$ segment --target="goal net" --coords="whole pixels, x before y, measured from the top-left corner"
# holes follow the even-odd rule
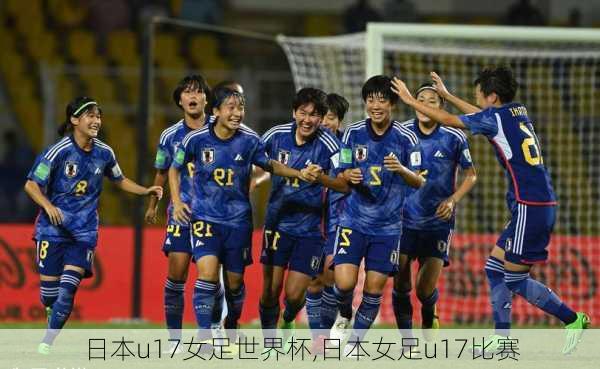
[[[395,75],[401,77],[413,92],[421,83],[429,81],[429,71],[435,71],[441,75],[451,92],[473,102],[473,79],[486,64],[506,64],[513,68],[519,83],[516,100],[526,104],[542,146],[545,163],[549,169],[559,200],[558,216],[547,264],[534,268],[533,274],[558,292],[563,299],[577,309],[591,313],[596,319],[600,318],[599,280],[600,260],[600,113],[600,31],[579,29],[466,26],[370,24],[366,33],[331,37],[305,38],[279,36],[278,40],[289,60],[296,88],[311,86],[344,95],[351,102],[351,110],[345,124],[365,117],[360,91],[367,77],[377,74]],[[480,136],[469,141],[479,180],[476,186],[458,206],[456,235],[450,248],[451,266],[445,269],[439,287],[441,295],[438,310],[444,324],[487,324],[492,321],[483,266],[490,250],[509,216],[505,203],[506,181],[489,144]],[[513,321],[522,324],[551,324],[557,322],[516,296],[513,305]],[[389,292],[385,293],[380,321],[393,323]],[[415,113],[400,103],[395,118],[401,121],[413,118]],[[416,322],[420,322],[418,302],[414,300]]]

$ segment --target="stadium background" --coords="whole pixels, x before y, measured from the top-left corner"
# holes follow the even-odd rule
[[[140,162],[148,163],[146,185],[153,178],[152,155],[141,159],[135,132],[140,114],[142,26],[147,18],[155,15],[243,30],[247,35],[202,31],[170,25],[156,27],[154,46],[154,85],[146,143],[152,152],[162,129],[180,119],[180,112],[171,101],[171,92],[181,76],[196,70],[214,84],[223,79],[234,79],[243,85],[248,99],[246,123],[261,133],[273,125],[291,120],[290,104],[295,88],[289,62],[278,43],[254,37],[250,32],[306,37],[338,35],[361,30],[355,17],[348,26],[346,10],[356,2],[349,0],[326,3],[314,0],[296,1],[258,0],[205,1],[201,0],[139,1],[4,0],[0,5],[0,125],[1,143],[0,236],[0,325],[43,321],[43,311],[38,301],[38,285],[34,261],[35,247],[30,240],[36,209],[20,188],[36,153],[53,140],[52,131],[63,118],[65,105],[74,95],[92,95],[103,106],[102,138],[115,149],[120,165],[128,177],[135,177]],[[154,323],[162,322],[162,292],[167,262],[160,251],[164,228],[145,227],[142,250],[139,294],[131,293],[135,283],[134,200],[107,184],[101,198],[101,227],[95,278],[83,283],[73,318],[84,322],[109,323],[137,320]],[[468,323],[483,324],[491,323],[483,265],[486,254],[507,216],[503,203],[504,184],[494,160],[473,158],[481,169],[478,187],[460,205],[461,218],[451,251],[453,262],[441,285],[441,315],[443,322],[459,325]],[[582,188],[565,194],[560,212],[571,220],[560,223],[551,250],[551,262],[535,272],[577,309],[584,308],[596,318],[600,318],[598,283],[600,260],[600,220],[598,216],[600,171],[598,143],[592,141],[585,158],[592,158],[585,186],[572,177],[563,185]],[[407,21],[424,23],[509,24],[600,27],[600,5],[592,2],[547,0],[531,2],[540,12],[523,15],[517,24],[509,13],[510,2],[455,0],[439,1],[427,0],[415,1],[396,19],[391,19],[387,1],[370,1],[373,12],[368,20]],[[246,278],[249,293],[242,320],[249,323],[257,319],[256,303],[261,289],[260,264],[252,265]],[[522,324],[556,323],[515,299],[515,319]],[[259,188],[254,195],[256,231],[255,240],[259,239],[268,188]],[[555,160],[550,168],[555,181],[556,173],[569,173],[569,162]],[[383,323],[393,322],[388,292],[379,319]],[[598,117],[593,115],[585,123],[593,126],[588,132],[598,132]],[[486,198],[488,186],[495,188],[496,200]],[[186,321],[193,322],[190,303],[186,303]],[[486,142],[476,138],[471,144],[482,149]],[[561,156],[560,149],[551,149],[549,156]],[[559,148],[561,143],[549,136],[548,141]],[[255,242],[254,254],[257,261],[259,244]],[[549,144],[541,134],[547,151]]]

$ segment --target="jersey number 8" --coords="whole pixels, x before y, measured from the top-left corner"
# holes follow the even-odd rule
[[[524,139],[521,145],[525,161],[530,165],[535,166],[543,164],[543,159],[540,151],[538,142],[537,138],[533,132],[529,129],[525,123],[520,123],[520,128],[528,137]]]

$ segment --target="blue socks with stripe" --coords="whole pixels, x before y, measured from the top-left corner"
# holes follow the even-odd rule
[[[511,325],[512,293],[505,283],[504,278],[505,273],[503,261],[491,256],[490,256],[487,261],[484,269],[486,274],[489,286],[489,292],[495,325],[495,333],[502,336],[508,336],[510,331]]]
[[[52,314],[48,325],[48,329],[42,342],[51,345],[58,334],[59,330],[63,328],[71,313],[73,308],[74,300],[75,295],[82,278],[81,274],[73,270],[65,270],[62,275],[60,280],[58,296],[52,307]]]
[[[338,305],[335,294],[333,286],[325,286],[322,292],[320,313],[321,321],[320,325],[322,329],[328,330],[332,328],[335,322],[337,316],[338,310]]]
[[[165,283],[164,294],[164,307],[166,323],[171,339],[177,339],[181,338],[181,332],[184,307],[184,299],[185,281],[178,281],[167,278]]]
[[[353,290],[346,291],[338,289],[334,284],[333,288],[336,299],[340,315],[344,318],[348,319],[352,319],[352,308],[353,294]]]
[[[549,288],[543,284],[531,278],[528,272],[515,272],[505,271],[505,278],[506,286],[515,293],[523,297],[529,302],[547,313],[556,317],[566,324],[571,323],[577,319],[576,313],[564,304],[556,294]]]
[[[238,320],[240,319],[246,294],[245,286],[246,285],[242,284],[239,289],[234,291],[230,290],[226,290],[226,298],[228,310],[227,316],[225,320],[224,325],[225,329],[236,329],[238,324]]]
[[[375,320],[379,311],[382,299],[382,294],[373,294],[363,291],[363,296],[362,301],[356,313],[353,328],[353,332],[352,337],[356,339],[362,339],[367,330],[369,329]]]
[[[321,328],[321,313],[322,295],[322,291],[319,291],[315,293],[307,292],[306,295],[306,309],[308,324],[313,336],[316,337],[318,334],[318,332]]]
[[[57,299],[59,294],[59,290],[60,282],[59,280],[49,281],[45,281],[41,280],[40,283],[40,299],[42,304],[46,307],[51,307]]]
[[[218,283],[196,279],[193,298],[194,310],[199,329],[204,330],[211,329],[212,315],[215,303],[215,297],[218,293],[220,287]]]

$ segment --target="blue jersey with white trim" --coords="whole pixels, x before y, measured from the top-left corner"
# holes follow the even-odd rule
[[[345,198],[340,223],[343,227],[355,229],[364,234],[387,236],[398,235],[401,229],[402,210],[408,186],[400,176],[384,168],[384,156],[395,155],[401,164],[412,169],[420,169],[421,161],[417,135],[396,121],[392,121],[387,131],[382,135],[378,135],[373,131],[370,118],[348,126],[343,137],[343,146],[341,160],[343,168],[359,168],[363,176],[363,183],[353,186],[350,194]]]
[[[321,235],[321,224],[323,217],[324,187],[319,183],[310,184],[295,178],[291,179],[272,175],[272,185],[265,223],[266,228],[279,230],[295,236],[306,237],[315,237]],[[319,127],[311,140],[302,145],[296,144],[296,122],[275,126],[264,134],[262,138],[268,156],[292,168],[299,170],[304,168],[310,164],[317,164],[333,177],[337,176],[337,171],[339,167],[339,141],[330,133]]]
[[[179,146],[172,165],[183,172],[188,170],[189,164],[193,165],[192,189],[191,200],[192,220],[203,220],[228,226],[252,226],[252,214],[249,196],[249,187],[253,164],[264,168],[268,167],[268,158],[258,135],[252,130],[244,125],[239,128],[233,136],[225,140],[220,139],[214,132],[215,123],[210,123],[202,128],[188,133]]]
[[[427,172],[425,185],[418,189],[409,188],[403,212],[403,226],[419,230],[441,230],[454,228],[454,214],[449,221],[442,220],[435,215],[438,206],[455,192],[456,176],[458,168],[467,169],[473,166],[470,154],[468,142],[464,133],[460,130],[439,125],[429,135],[422,132],[416,119],[402,123],[402,125],[416,134],[419,139],[420,149],[422,157],[422,170]]]
[[[155,159],[154,168],[161,170],[168,170],[172,163],[178,148],[186,135],[193,130],[182,120],[164,130],[160,136]],[[180,195],[183,202],[187,204],[191,204],[192,179],[192,162],[189,167],[181,171],[180,176]],[[173,208],[171,200],[167,208],[167,222],[170,226],[172,224],[189,226],[187,224],[181,224],[175,221],[172,216]],[[214,121],[214,116],[206,116],[205,125]]]
[[[343,209],[344,204],[343,200],[346,194],[325,188],[327,201],[326,202],[327,208],[325,223],[325,229],[328,234],[335,232],[340,219],[341,213]],[[337,139],[341,140],[343,135],[343,131],[338,130],[335,134]]]
[[[99,139],[93,139],[91,152],[85,151],[78,146],[72,136],[67,136],[45,149],[37,158],[27,178],[37,183],[43,190],[50,202],[62,212],[64,219],[62,224],[58,226],[52,225],[45,211],[41,211],[36,221],[35,230],[35,239],[53,241],[75,241],[95,246],[97,240],[98,222],[99,224],[97,209],[104,175],[113,181],[119,181],[124,179],[113,150]]]
[[[460,119],[473,134],[483,134],[493,144],[498,160],[505,171],[508,183],[507,202],[510,209],[515,206],[515,202],[535,206],[556,205],[556,198],[548,171],[544,164],[541,148],[532,123],[524,105],[517,103],[512,103],[497,107],[491,107],[474,114],[461,115]]]

